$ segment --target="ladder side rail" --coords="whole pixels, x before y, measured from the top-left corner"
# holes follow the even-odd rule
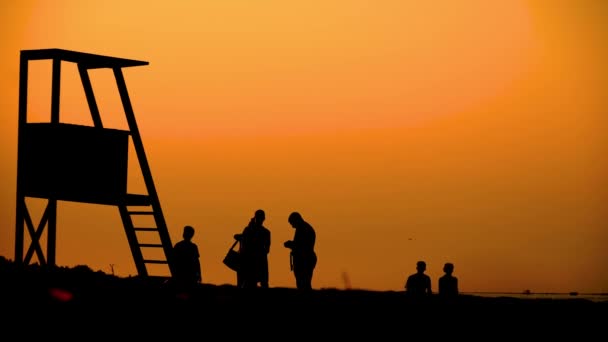
[[[136,235],[131,218],[125,205],[119,205],[119,210],[125,231],[126,236],[132,253],[137,271],[140,276],[147,276],[148,274],[144,261],[143,255]]]
[[[52,64],[52,74],[51,97],[51,123],[56,124],[60,123],[60,99],[61,77],[61,59],[57,58],[54,58]]]
[[[99,128],[103,128],[103,125],[98,106],[96,101],[91,82],[88,72],[88,70],[84,65],[79,63],[78,68],[81,80],[85,93],[85,94],[90,111],[93,121],[95,127]]]
[[[15,263],[23,263],[25,221],[24,221],[27,210],[23,188],[21,174],[23,170],[23,159],[20,155],[22,151],[24,132],[27,121],[28,76],[28,68],[29,60],[22,51],[20,57],[19,80],[18,121],[18,146],[17,167],[16,202],[15,242]]]
[[[56,249],[57,215],[57,199],[53,198],[49,198],[48,209],[49,210],[47,226],[47,264],[51,266],[56,266]]]
[[[140,135],[124,77],[122,69],[117,67],[113,69],[120,96],[124,109],[127,121],[144,180],[149,195],[161,241],[168,263],[170,271],[173,275],[171,257],[172,247],[172,243],[162,211],[160,203],[151,172],[146,156],[142,140]]]
[[[62,61],[58,56],[52,59],[52,74],[51,97],[51,124],[60,124],[60,110],[61,76],[61,65]],[[48,206],[49,210],[47,236],[47,264],[54,267],[56,264],[56,232],[57,228],[56,223],[57,203],[57,199],[53,198],[49,198]]]

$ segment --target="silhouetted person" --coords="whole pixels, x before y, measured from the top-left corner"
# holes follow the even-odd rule
[[[190,226],[185,226],[183,229],[183,239],[175,244],[173,248],[173,264],[174,262],[173,278],[176,284],[183,289],[191,289],[197,284],[202,282],[202,277],[199,251],[197,245],[191,241],[195,232],[194,228]]]
[[[454,297],[459,294],[458,285],[458,281],[457,277],[453,276],[454,266],[453,264],[448,262],[444,264],[443,270],[445,274],[439,278],[438,283],[438,293],[443,297]]]
[[[261,288],[269,288],[268,255],[270,251],[271,239],[271,231],[263,225],[265,218],[265,212],[260,209],[255,212],[254,216],[250,221],[241,234],[235,234],[234,238],[240,241],[241,267],[237,274],[237,286],[243,288],[254,288],[258,287],[258,282]]]
[[[288,221],[295,231],[293,240],[289,240],[284,243],[284,247],[291,249],[290,255],[292,268],[295,277],[297,289],[304,290],[312,290],[312,283],[313,273],[317,263],[317,256],[314,249],[316,238],[316,234],[314,228],[302,218],[301,214],[297,212],[293,212],[288,216]]]
[[[416,265],[417,272],[410,275],[407,279],[405,286],[406,293],[410,296],[418,298],[424,297],[432,294],[431,285],[431,280],[429,276],[423,272],[427,271],[426,270],[426,263],[423,261],[418,261]]]

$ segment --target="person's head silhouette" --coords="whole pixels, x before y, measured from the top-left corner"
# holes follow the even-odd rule
[[[303,221],[303,219],[300,213],[296,212],[292,212],[289,216],[288,218],[288,222],[290,223],[293,228],[295,228],[300,225]]]
[[[265,220],[265,212],[261,209],[259,209],[255,211],[254,217],[255,221],[258,225],[262,225]]]
[[[426,269],[426,263],[423,261],[418,261],[416,265],[416,270],[417,268],[418,273],[424,273]]]
[[[450,275],[452,274],[454,269],[454,265],[453,264],[448,262],[444,264],[443,270],[446,274]]]
[[[188,240],[189,241],[193,238],[194,234],[194,228],[191,226],[185,226],[183,230],[183,236],[184,240]]]

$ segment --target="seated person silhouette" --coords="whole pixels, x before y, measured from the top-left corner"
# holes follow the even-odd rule
[[[453,264],[449,262],[444,264],[443,270],[445,274],[439,278],[438,283],[438,293],[443,297],[454,297],[459,294],[458,285],[458,281],[457,277],[453,276],[454,266]]]
[[[406,295],[417,298],[420,298],[428,296],[432,294],[431,285],[431,280],[429,276],[424,273],[426,269],[426,263],[423,261],[418,261],[416,265],[417,272],[410,275],[407,279],[405,286]]]

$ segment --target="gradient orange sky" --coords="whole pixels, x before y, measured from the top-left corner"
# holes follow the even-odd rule
[[[435,291],[444,262],[454,262],[462,291],[608,293],[608,153],[608,62],[608,3],[601,0],[462,0],[429,0],[185,1],[0,1],[0,237],[0,255],[14,259],[19,59],[20,50],[58,48],[149,61],[150,65],[123,69],[136,117],[173,242],[180,240],[183,225],[194,225],[206,284],[235,283],[235,274],[221,263],[235,233],[240,232],[257,208],[265,209],[272,236],[269,283],[274,287],[296,287],[284,242],[294,235],[286,217],[296,209],[316,228],[319,260],[312,286],[399,291],[418,260],[426,260]],[[137,274],[116,207],[60,202],[58,214],[57,264],[68,266],[87,264],[93,269],[124,276]],[[61,121],[92,125],[75,66],[65,62],[62,70]],[[105,126],[125,129],[123,113],[110,69],[90,72]],[[30,63],[29,121],[44,121],[50,118],[50,62]],[[142,186],[137,174],[130,174],[131,190]]]

